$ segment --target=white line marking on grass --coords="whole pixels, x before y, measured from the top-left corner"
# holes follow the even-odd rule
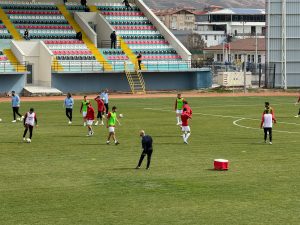
[[[236,126],[243,128],[255,130],[260,130],[262,129],[258,128],[249,127],[238,124],[239,121],[246,120],[246,119],[249,120],[260,121],[260,119],[250,118],[241,117],[237,116],[230,116],[214,114],[209,114],[193,112],[193,114],[201,115],[206,116],[218,117],[223,118],[229,118],[238,119],[232,122]],[[158,111],[163,112],[169,112],[176,113],[172,110],[160,109],[150,108],[143,108],[146,110]],[[300,132],[292,132],[288,131],[276,130],[274,129],[273,131],[281,133],[298,134],[300,133]],[[300,126],[300,124],[296,123],[280,122],[276,122],[282,124],[283,124]]]
[[[243,128],[255,130],[261,130],[261,128],[257,128],[249,127],[238,124],[238,122],[242,121],[243,120],[248,119],[246,118],[240,118],[240,119],[233,121],[233,124],[236,126]],[[272,131],[283,133],[295,134],[299,134],[300,132],[292,132],[288,131],[276,130],[275,129]]]
[[[264,105],[260,104],[258,104],[248,105],[250,104],[246,105],[248,104],[238,105],[240,104],[232,105],[226,105],[225,103],[225,105],[205,106],[205,108],[217,108],[232,107],[246,107],[261,106],[261,107]],[[276,104],[272,104],[272,106],[277,105],[293,105],[296,103],[280,103]],[[196,108],[204,108],[202,107],[193,107],[193,109]]]

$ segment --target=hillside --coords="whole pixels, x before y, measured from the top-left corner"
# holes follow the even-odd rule
[[[144,0],[145,3],[152,8],[156,8],[159,9],[163,8],[184,7],[194,7],[200,9],[207,5],[219,5],[227,8],[231,7],[240,8],[264,8],[265,6],[265,0],[257,0],[253,1],[245,0],[171,0],[173,1],[167,0]]]

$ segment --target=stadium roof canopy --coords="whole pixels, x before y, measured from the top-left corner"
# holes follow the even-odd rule
[[[257,9],[239,8],[228,8],[226,9],[219,10],[217,11],[207,13],[210,15],[265,15],[265,9]]]

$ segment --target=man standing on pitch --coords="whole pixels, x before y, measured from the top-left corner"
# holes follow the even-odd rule
[[[87,109],[90,102],[89,101],[88,99],[87,101],[87,96],[84,96],[84,98],[81,104],[80,113],[82,113],[83,120],[84,122],[84,126],[86,126],[86,121]]]
[[[269,109],[265,110],[263,114],[261,123],[260,127],[263,128],[264,128],[264,142],[266,143],[268,132],[269,134],[269,144],[272,144],[272,130],[273,122],[276,123],[276,119],[275,119],[273,114],[272,114]]]
[[[113,138],[115,145],[118,145],[119,143],[116,138],[115,133],[115,129],[116,123],[117,121],[119,125],[121,125],[117,118],[117,107],[115,106],[112,107],[112,112],[108,113],[107,118],[107,127],[109,131],[109,133],[106,144],[110,144],[110,141],[111,137]]]
[[[109,107],[109,100],[108,89],[104,90],[100,95],[100,98],[105,100],[103,100],[104,102],[104,104],[106,108],[106,115],[108,115]]]
[[[25,118],[19,113],[20,103],[20,97],[14,92],[16,91],[12,91],[12,95],[11,100],[13,112],[13,121],[11,122],[15,123],[18,120],[22,121]],[[21,118],[16,119],[16,114]]]
[[[189,144],[188,143],[187,141],[191,134],[190,128],[188,124],[188,121],[191,117],[192,116],[188,113],[186,107],[185,109],[184,107],[183,112],[181,116],[182,124],[182,130],[183,134],[182,136],[185,144]]]
[[[95,117],[94,114],[95,113],[93,108],[90,102],[87,107],[86,119],[86,123],[88,128],[88,135],[86,136],[93,136],[94,133],[92,127],[94,120]]]
[[[184,98],[182,98],[180,93],[178,93],[177,96],[175,103],[175,108],[177,121],[177,125],[181,125],[181,121],[180,118],[183,111],[184,102]]]
[[[104,101],[99,97],[101,96],[97,96],[94,100],[97,102],[98,108],[97,120],[95,124],[95,126],[97,126],[99,122],[100,119],[101,123],[100,125],[104,125],[103,120],[103,115],[105,114],[106,110],[104,103]]]
[[[300,100],[300,95],[298,99],[298,100],[295,104],[295,105],[299,104]],[[299,110],[298,115],[295,116],[296,118],[300,117],[300,107]]]
[[[72,124],[72,114],[74,103],[74,101],[70,93],[68,93],[67,96],[64,101],[64,106],[66,110],[66,115],[69,120],[69,124]]]
[[[37,120],[36,113],[35,113],[33,108],[30,108],[30,111],[25,114],[24,122],[24,126],[25,128],[23,136],[23,140],[26,141],[26,136],[28,129],[29,131],[29,138],[27,140],[28,143],[31,143],[31,139],[32,139],[34,125],[38,126],[37,125]]]
[[[150,135],[146,135],[144,130],[141,130],[140,133],[140,137],[142,137],[142,147],[143,151],[140,157],[140,159],[136,168],[136,169],[140,169],[142,163],[145,156],[147,155],[147,164],[146,169],[148,170],[150,168],[151,158],[153,150],[152,144],[153,142],[152,137]]]

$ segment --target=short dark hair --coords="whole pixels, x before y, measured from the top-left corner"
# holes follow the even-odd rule
[[[113,106],[112,109],[113,110],[117,109],[117,107],[115,106]]]
[[[15,92],[13,89],[12,93],[16,93]]]
[[[269,102],[265,102],[265,105],[268,106],[269,106]]]
[[[34,108],[30,108],[30,111],[33,112],[34,112]]]

